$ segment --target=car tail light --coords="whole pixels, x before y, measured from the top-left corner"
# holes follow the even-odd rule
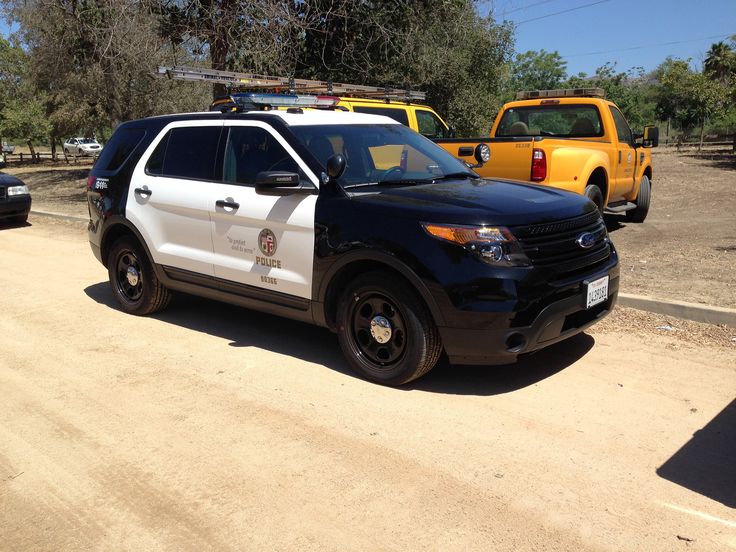
[[[90,190],[92,189],[95,183],[96,179],[96,177],[89,175],[87,181],[87,189]]]
[[[531,172],[531,181],[539,182],[545,180],[547,173],[547,169],[546,156],[543,150],[535,148],[532,153]]]

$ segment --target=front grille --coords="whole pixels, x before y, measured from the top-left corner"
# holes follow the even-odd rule
[[[512,231],[519,241],[523,250],[534,266],[544,270],[552,277],[561,278],[574,275],[581,272],[587,272],[609,260],[611,252],[606,227],[600,214],[595,211],[575,218],[549,223],[512,228]],[[593,245],[587,249],[582,248],[576,241],[585,232],[593,234],[594,238]]]

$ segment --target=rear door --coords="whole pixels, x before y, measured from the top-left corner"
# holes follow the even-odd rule
[[[167,125],[149,147],[133,172],[126,205],[126,217],[136,226],[143,236],[156,263],[188,272],[210,276],[214,276],[212,239],[210,229],[208,190],[213,184],[216,155],[223,122],[211,121],[183,121]]]
[[[303,181],[308,182],[317,189],[318,180],[286,141],[268,124],[258,121],[227,121],[225,128],[222,180],[210,189],[207,206],[211,219],[211,237],[214,249],[214,272],[224,290],[247,295],[249,288],[257,288],[307,299],[311,298],[313,262],[315,234],[314,219],[317,194],[296,193],[281,195],[264,195],[256,193],[255,180],[258,173],[265,171],[282,171],[299,173]]]

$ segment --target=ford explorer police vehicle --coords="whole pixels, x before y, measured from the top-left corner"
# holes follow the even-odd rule
[[[428,372],[444,353],[453,364],[496,364],[513,362],[517,357],[575,335],[607,314],[615,304],[619,283],[618,259],[596,205],[581,196],[540,186],[482,179],[463,163],[421,135],[387,117],[315,109],[262,110],[277,105],[320,105],[326,98],[251,93],[233,110],[155,117],[121,124],[91,171],[88,183],[89,239],[94,254],[108,269],[112,292],[123,311],[143,316],[165,307],[172,291],[186,292],[333,329],[350,366],[361,376],[384,384],[401,385]],[[395,167],[378,167],[376,159],[397,148],[403,153]]]

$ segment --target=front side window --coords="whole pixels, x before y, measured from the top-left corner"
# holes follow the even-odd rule
[[[202,180],[213,180],[219,138],[221,131],[221,126],[205,126],[203,127],[181,127],[171,129],[159,143],[149,159],[145,170],[150,174],[187,179]]]
[[[408,127],[409,125],[408,116],[406,111],[404,108],[400,108],[365,106],[354,106],[352,111],[359,113],[387,116]]]
[[[273,136],[263,128],[255,127],[238,126],[230,128],[225,149],[223,172],[223,181],[230,183],[251,185],[255,184],[258,173],[271,171],[299,173],[303,180],[305,178],[296,161]]]
[[[496,137],[533,136],[551,136],[568,138],[603,137],[603,128],[598,110],[592,105],[550,104],[546,105],[512,108],[505,111],[496,132]]]
[[[442,138],[446,137],[446,128],[444,125],[436,115],[430,111],[417,109],[415,113],[416,113],[417,122],[419,133],[431,139],[434,138]]]
[[[629,144],[633,144],[631,131],[629,126],[622,113],[617,108],[611,107],[610,108],[616,128],[619,142]]]

